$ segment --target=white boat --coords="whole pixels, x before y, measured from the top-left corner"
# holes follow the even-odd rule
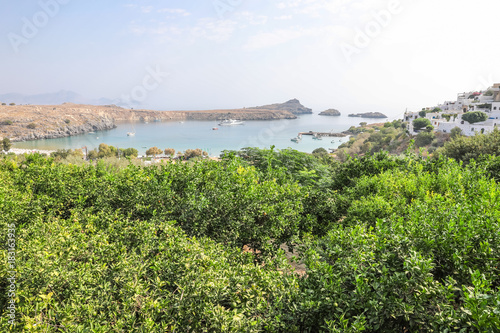
[[[127,132],[127,136],[135,136],[135,132]]]
[[[226,126],[239,125],[243,125],[244,123],[244,121],[231,119],[224,119],[226,120],[222,120],[219,124],[219,126]]]
[[[293,138],[290,140],[297,143],[301,141],[301,138],[299,137],[294,137],[296,138]]]

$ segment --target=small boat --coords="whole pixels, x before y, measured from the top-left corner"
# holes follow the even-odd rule
[[[244,123],[243,121],[231,119],[224,119],[226,120],[222,120],[219,124],[219,126],[226,126],[239,125],[243,125]]]
[[[135,132],[127,132],[127,136],[135,136]]]
[[[294,137],[296,138],[293,138],[290,140],[297,143],[301,141],[301,138],[299,137]]]
[[[213,127],[212,130],[218,130],[218,128],[217,127]]]

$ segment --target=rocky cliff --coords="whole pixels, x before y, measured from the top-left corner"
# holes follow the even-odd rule
[[[283,103],[274,104],[250,108],[248,109],[252,109],[273,110],[284,110],[296,115],[303,114],[312,114],[312,109],[308,108],[307,108],[300,103],[298,99],[293,99]]]
[[[340,116],[341,114],[338,110],[334,109],[329,109],[324,111],[320,113],[319,114],[319,115],[330,116]]]
[[[292,119],[298,118],[293,114],[285,109],[259,109],[261,108],[198,111],[160,111],[127,109],[112,105],[99,106],[65,103],[61,105],[38,105],[0,106],[0,138],[7,137],[14,141],[58,138],[87,133],[95,131],[112,129],[116,127],[116,122],[147,121],[147,122],[160,121],[203,120],[219,120],[228,118],[244,120],[259,120]]]

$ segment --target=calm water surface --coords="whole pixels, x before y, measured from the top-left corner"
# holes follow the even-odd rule
[[[98,147],[100,143],[104,143],[121,148],[135,148],[143,155],[148,148],[155,146],[161,149],[173,148],[180,152],[189,149],[200,148],[208,152],[212,156],[217,156],[224,150],[236,150],[245,147],[269,148],[273,144],[279,149],[290,147],[297,150],[310,153],[317,148],[336,148],[349,138],[325,137],[321,140],[315,140],[310,136],[303,136],[301,143],[294,143],[290,139],[297,136],[299,132],[315,131],[320,132],[341,132],[364,121],[370,123],[381,122],[385,119],[356,118],[344,116],[336,117],[314,115],[301,115],[299,119],[291,120],[256,121],[246,121],[244,125],[230,126],[220,126],[214,121],[157,122],[149,123],[118,123],[116,129],[69,137],[65,138],[19,142],[14,143],[13,148],[36,149],[76,149],[86,146],[89,150]],[[128,137],[126,132],[136,132],[135,136]],[[219,130],[212,130],[215,126]]]

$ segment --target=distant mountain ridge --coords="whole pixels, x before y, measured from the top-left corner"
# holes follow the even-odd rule
[[[15,93],[0,94],[0,102],[8,104],[12,103],[21,104],[44,105],[57,105],[65,103],[86,104],[98,105],[111,104],[113,101],[109,99],[103,98],[95,100],[87,98],[75,92],[66,90],[61,90],[57,92],[30,95]]]
[[[300,101],[296,99],[292,99],[284,103],[278,103],[274,104],[255,107],[247,108],[248,109],[256,109],[279,110],[284,110],[296,115],[301,114],[313,114],[312,110],[313,109],[307,108],[300,103]]]

